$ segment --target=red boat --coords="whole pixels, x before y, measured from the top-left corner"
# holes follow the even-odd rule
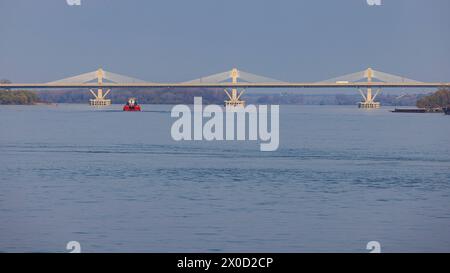
[[[123,111],[141,111],[141,107],[138,104],[136,98],[130,98],[126,104],[123,108]]]

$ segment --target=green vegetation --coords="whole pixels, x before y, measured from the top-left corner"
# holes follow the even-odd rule
[[[34,92],[22,90],[24,91],[22,91],[0,90],[0,105],[31,105],[36,103],[39,102],[39,98]],[[11,83],[9,80],[5,79],[0,79],[0,83],[5,84]]]
[[[124,89],[120,90],[117,89],[112,91],[108,98],[112,99],[112,103],[125,104],[129,97],[137,97],[139,104],[192,104],[194,100],[194,96],[202,96],[204,104],[217,104],[222,105],[227,97],[223,90],[211,89],[188,89],[180,90],[154,89],[128,90]],[[363,98],[356,92],[338,95],[334,94],[298,94],[282,92],[274,94],[256,92],[252,93],[249,92],[244,94],[244,99],[247,104],[271,104],[294,105],[351,105],[355,106]],[[42,90],[38,92],[39,98],[41,102],[52,103],[76,103],[87,104],[93,96],[86,90],[79,89],[75,90]],[[388,94],[381,94],[376,98],[385,106],[414,106],[419,98],[425,95],[410,94],[401,96]]]
[[[30,105],[34,104],[39,101],[38,96],[34,93],[30,91],[14,91],[0,90],[0,105]]]
[[[441,88],[436,92],[430,95],[424,97],[418,100],[416,105],[420,108],[432,109],[435,108],[441,108],[446,107],[450,105],[450,89]]]

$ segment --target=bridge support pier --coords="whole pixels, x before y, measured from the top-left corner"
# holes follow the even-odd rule
[[[111,100],[106,98],[110,91],[110,89],[108,89],[104,94],[102,88],[98,88],[100,89],[97,89],[97,93],[94,92],[94,90],[90,89],[90,91],[93,95],[95,99],[90,99],[90,105],[98,107],[111,105]],[[101,68],[97,70],[97,77],[98,83],[100,86],[103,82],[104,73],[102,69]]]
[[[369,109],[377,109],[381,107],[381,106],[380,102],[376,102],[375,99],[378,94],[379,94],[380,90],[379,88],[374,96],[372,96],[372,90],[373,89],[369,88],[367,90],[366,96],[361,89],[359,90],[364,100],[358,103],[358,107],[360,108]]]
[[[90,92],[94,95],[94,99],[90,99],[90,105],[93,106],[106,106],[111,105],[111,101],[110,99],[106,99],[106,95],[109,94],[110,90],[106,90],[108,91],[104,94],[102,89],[98,89],[97,91],[97,95],[91,88]]]
[[[227,89],[224,90],[227,95],[229,99],[230,100],[225,100],[225,107],[230,108],[241,107],[245,107],[245,101],[241,100],[240,99],[240,98],[244,92],[245,91],[238,92],[237,88],[232,88],[231,91],[231,95],[227,90]],[[231,70],[231,75],[232,83],[237,83],[237,80],[239,76],[239,71],[235,68]]]
[[[377,109],[381,107],[381,104],[378,102],[371,102],[373,103],[367,102],[359,102],[358,105],[359,108],[366,109]]]
[[[361,89],[359,90],[364,100],[363,101],[358,103],[358,107],[360,108],[367,109],[377,109],[381,107],[381,106],[380,102],[375,102],[375,98],[376,98],[380,91],[380,89],[377,90],[375,95],[373,97],[372,92],[372,88],[368,88],[367,91],[366,96],[364,93]],[[373,71],[371,68],[368,68],[365,73],[365,77],[368,79],[368,83],[372,83]]]

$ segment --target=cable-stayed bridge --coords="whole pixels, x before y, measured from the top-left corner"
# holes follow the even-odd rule
[[[0,84],[0,88],[13,89],[55,89],[78,88],[85,88],[90,90],[94,97],[90,103],[97,106],[108,105],[112,102],[106,98],[111,89],[152,88],[177,89],[190,88],[223,88],[228,97],[224,104],[231,106],[240,106],[246,104],[240,99],[244,90],[250,88],[355,88],[359,90],[364,100],[358,105],[362,108],[377,108],[381,105],[374,101],[382,88],[434,88],[445,87],[450,88],[450,83],[446,82],[422,82],[404,77],[375,70],[369,68],[365,70],[326,80],[317,82],[287,82],[239,70],[235,68],[232,70],[203,77],[189,81],[177,83],[162,83],[150,82],[119,74],[106,71],[102,69],[95,71],[59,80],[46,83],[16,83]],[[373,94],[373,89],[376,89],[375,94]]]

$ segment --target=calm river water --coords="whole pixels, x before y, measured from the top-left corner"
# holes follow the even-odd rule
[[[391,114],[388,107],[368,112],[352,106],[280,106],[280,148],[274,152],[260,152],[258,142],[174,142],[169,133],[174,120],[169,116],[172,106],[144,105],[144,113],[123,113],[119,105],[97,110],[85,105],[61,105],[55,106],[0,106],[0,252],[67,252],[66,245],[68,241],[79,241],[83,252],[359,252],[368,252],[365,245],[370,241],[379,241],[383,252],[450,251],[450,117],[442,114]]]

